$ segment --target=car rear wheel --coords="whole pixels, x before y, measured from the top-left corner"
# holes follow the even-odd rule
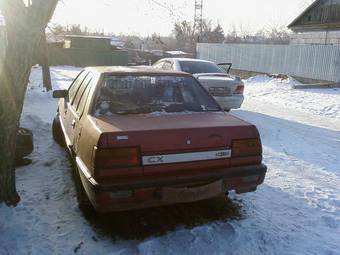
[[[62,130],[61,125],[59,118],[59,114],[58,112],[53,121],[52,128],[53,138],[59,145],[63,147],[65,146],[65,142]]]

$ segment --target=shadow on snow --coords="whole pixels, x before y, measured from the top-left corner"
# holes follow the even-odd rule
[[[191,228],[216,221],[227,221],[233,219],[238,219],[241,217],[240,210],[240,206],[229,199],[224,197],[217,198],[193,203],[185,204],[180,204],[168,206],[131,211],[97,215],[93,212],[87,213],[83,213],[85,217],[92,226],[99,236],[110,236],[113,240],[120,239],[141,240],[153,236],[161,236],[180,227]]]

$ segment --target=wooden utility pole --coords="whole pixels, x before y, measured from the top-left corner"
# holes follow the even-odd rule
[[[51,79],[49,61],[49,57],[48,46],[46,38],[46,33],[44,33],[41,40],[40,47],[40,63],[42,67],[43,83],[44,88],[48,91],[52,90],[52,86]]]

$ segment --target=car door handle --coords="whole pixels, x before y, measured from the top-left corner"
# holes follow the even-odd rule
[[[73,120],[71,125],[73,129],[74,129],[76,125],[76,121],[74,120]]]

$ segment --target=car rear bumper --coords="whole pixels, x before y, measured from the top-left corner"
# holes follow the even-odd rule
[[[214,98],[219,105],[225,110],[233,109],[237,109],[240,108],[244,100],[244,96],[242,95],[232,95],[234,96],[224,97],[214,97]]]
[[[243,193],[255,191],[258,185],[263,183],[267,169],[265,165],[258,165],[237,167],[215,170],[206,173],[193,176],[187,176],[165,177],[155,179],[151,177],[147,178],[142,181],[131,181],[127,183],[103,184],[96,183],[77,163],[82,182],[90,200],[98,212],[124,211],[145,208],[162,206],[171,204],[193,202],[211,198],[222,195],[228,191],[234,190],[238,193]]]

